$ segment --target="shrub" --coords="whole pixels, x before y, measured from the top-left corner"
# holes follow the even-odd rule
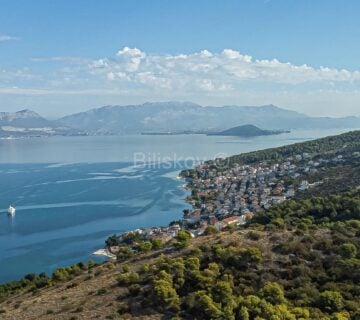
[[[129,307],[128,305],[123,303],[124,304],[119,305],[118,310],[117,308],[117,313],[120,315],[124,314],[128,312],[129,312]]]
[[[137,249],[141,252],[147,252],[151,251],[153,247],[152,243],[148,241],[143,241],[145,242],[140,242],[137,247]]]
[[[320,297],[319,306],[327,311],[332,312],[338,311],[342,309],[344,305],[343,298],[340,292],[336,291],[325,291],[320,294]]]
[[[55,281],[63,281],[68,279],[69,278],[69,274],[67,270],[64,268],[58,268],[53,272],[52,277]]]
[[[89,259],[87,265],[88,269],[89,269],[93,268],[96,264],[93,260],[90,259],[90,261]]]
[[[345,259],[348,259],[355,258],[357,254],[357,249],[355,245],[351,243],[345,243],[340,246],[339,251],[340,255]]]
[[[214,226],[213,225],[209,225],[205,230],[205,235],[210,235],[219,233],[218,229]]]
[[[123,247],[119,247],[119,250],[117,254],[117,259],[120,260],[124,260],[130,258],[133,254],[133,252],[129,246],[121,246]]]
[[[141,286],[138,284],[133,284],[129,286],[128,289],[130,293],[132,296],[136,296],[140,293],[141,289]]]
[[[174,244],[174,245],[177,249],[181,249],[186,247],[190,244],[191,236],[190,232],[189,232],[185,230],[181,230],[176,237],[176,241]]]
[[[175,310],[179,310],[180,306],[180,299],[176,291],[173,287],[171,282],[170,282],[166,280],[160,279],[159,280],[155,280],[153,284],[153,291],[156,298],[159,303],[163,306],[167,308]]]
[[[284,294],[284,290],[283,290],[282,286],[275,282],[267,282],[264,287],[260,290],[259,295],[264,298],[267,301],[274,305],[279,304],[285,303],[286,301]]]
[[[164,245],[161,239],[153,239],[151,243],[152,243],[153,250],[154,248],[155,250],[163,247]]]
[[[258,241],[261,237],[261,235],[259,233],[252,231],[251,231],[247,233],[247,238],[251,239],[249,240]]]
[[[129,272],[130,270],[130,268],[128,264],[124,264],[122,267],[122,272],[125,273]]]
[[[107,293],[107,289],[105,288],[99,288],[101,289],[97,290],[96,294],[97,292],[97,295],[103,295]]]
[[[117,281],[119,285],[126,285],[133,284],[138,282],[140,278],[139,274],[135,272],[126,272],[128,273],[121,274],[118,276]]]

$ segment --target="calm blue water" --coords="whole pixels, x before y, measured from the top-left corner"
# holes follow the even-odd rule
[[[104,245],[104,241],[108,235],[140,227],[159,225],[167,225],[170,221],[181,218],[183,209],[188,206],[183,200],[186,194],[179,186],[184,182],[173,179],[183,166],[190,166],[195,161],[282,145],[342,132],[346,130],[331,131],[299,131],[277,136],[249,139],[196,135],[174,136],[73,137],[61,137],[45,139],[17,140],[0,140],[0,282],[17,279],[30,272],[45,272],[50,273],[57,267],[95,258],[90,254]],[[8,218],[6,210],[11,203],[17,210],[14,218]],[[140,160],[148,162],[146,166],[139,166]],[[138,161],[134,167],[134,159]]]
[[[168,177],[173,169],[155,168],[134,168],[125,163],[86,163],[64,165],[26,164],[0,164],[0,204],[3,209],[0,213],[0,273],[1,281],[17,278],[31,271],[42,271],[50,272],[59,265],[66,265],[89,259],[92,251],[103,246],[105,240],[108,235],[143,226],[166,225],[172,220],[180,218],[185,205],[181,199],[185,196],[185,192],[179,188],[180,182]],[[5,208],[8,204],[16,206],[16,217],[8,218]]]

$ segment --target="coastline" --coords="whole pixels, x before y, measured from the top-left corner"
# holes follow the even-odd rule
[[[182,174],[183,170],[179,171],[172,171],[169,175],[168,173],[167,178],[178,181],[183,180],[183,182],[186,182],[178,186],[178,188],[183,189],[181,190],[189,191],[189,184],[186,180],[186,178],[182,176]],[[109,247],[105,246],[105,247],[98,249],[90,254],[97,256],[101,256],[109,259],[110,260],[116,260],[117,256],[113,253],[111,251]],[[150,227],[151,228],[138,227],[138,229],[134,230],[127,230],[122,233],[118,235],[118,237],[122,237],[122,235],[141,231],[145,229],[165,229],[171,227],[171,222],[173,221],[169,221],[167,227],[164,227],[159,225]],[[192,207],[193,210],[195,208],[194,207],[193,203],[189,202],[187,198],[188,196],[189,195],[185,195],[185,197],[180,197],[181,201],[183,201],[185,205],[186,203]],[[192,166],[191,170],[192,169],[197,166]],[[184,215],[181,219],[182,220],[184,219]]]
[[[176,186],[180,189],[178,191],[169,193],[168,198],[172,195],[174,196],[173,201],[176,201],[177,205],[177,207],[173,207],[172,211],[167,212],[163,212],[163,214],[161,214],[162,218],[161,221],[157,219],[158,215],[160,219],[160,214],[157,214],[155,219],[147,219],[148,222],[147,222],[146,226],[151,227],[149,226],[156,225],[157,222],[159,224],[157,225],[162,225],[166,226],[170,220],[180,220],[182,217],[182,210],[184,207],[184,205],[191,210],[191,205],[189,205],[186,201],[185,196],[180,193],[184,190],[184,185],[182,181],[180,181],[178,177],[177,180]],[[104,247],[105,245],[104,241],[108,235],[109,236],[110,235],[114,232],[112,231],[108,232],[106,232],[100,236],[95,236],[91,239],[92,243],[88,248],[85,248],[84,254],[79,258],[85,261],[91,257],[92,252]],[[129,226],[126,222],[126,225],[123,223],[121,221],[119,225],[122,233],[123,230],[131,230],[135,229],[139,225],[143,225],[143,223],[136,218],[132,217],[131,219],[131,223]],[[22,267],[22,265],[27,265],[21,262],[26,260],[24,259],[26,258],[22,259],[21,255],[18,256],[21,258],[14,257],[14,262],[17,261],[21,261],[17,264],[19,265],[19,270],[25,269],[24,270],[26,271],[21,271],[21,275],[19,271],[19,275],[10,279],[9,280],[20,278],[24,273],[25,275],[27,271],[28,272],[25,267]],[[50,273],[52,272],[51,265],[52,264],[46,264],[44,263],[41,267],[37,267],[36,264],[34,269],[28,270],[31,271],[40,272],[45,270],[46,272]],[[19,224],[20,220],[18,219],[17,220],[17,225],[14,224],[12,225],[9,224],[9,228],[14,227],[20,228],[20,227],[25,229],[25,224]],[[47,234],[46,236],[41,233],[40,236],[44,238],[39,238],[45,243],[46,239],[45,238],[49,239],[49,237]],[[95,172],[100,172],[97,167],[88,171]],[[67,248],[72,249],[69,247],[73,245],[71,243],[69,240],[68,244],[65,244]],[[111,230],[112,222],[109,222],[107,227],[105,228],[109,228],[109,230]],[[34,245],[30,248],[35,251],[38,247]],[[29,223],[36,223],[36,219],[32,219]],[[75,232],[73,233],[76,234],[75,228],[71,228],[71,232]],[[118,227],[114,229],[117,233],[118,232],[120,231]],[[4,275],[5,273],[5,268],[8,266],[4,265],[3,264]],[[18,216],[18,218],[22,219],[22,218],[27,216],[25,215],[24,215],[22,216],[24,217]],[[15,271],[10,268],[6,269],[7,270],[11,270],[9,271],[13,272]],[[181,168],[177,167],[178,168],[177,172],[181,171]],[[73,258],[74,263],[76,258],[78,260],[77,256]],[[87,230],[88,226],[87,226],[83,228],[85,229],[86,227],[86,232],[88,232]],[[169,214],[170,212],[171,216],[170,219],[168,214],[168,212]],[[245,158],[247,157],[243,155],[241,158]],[[102,165],[101,170],[105,170]],[[162,180],[164,181],[168,181],[171,179],[165,179],[167,180]],[[191,190],[191,187],[188,191],[190,194]],[[95,226],[95,222],[94,224],[89,227],[91,227]],[[22,176],[21,172],[18,176]],[[36,228],[40,226],[36,224]],[[107,256],[104,260],[108,260]],[[175,184],[171,184],[171,186],[174,186]],[[2,215],[1,215],[0,217],[6,217]],[[54,233],[57,232],[55,228]],[[28,167],[24,168],[28,170]],[[12,244],[13,247],[16,244]],[[44,254],[45,250],[44,250],[42,254]],[[160,211],[156,209],[155,209],[153,210]],[[5,260],[4,256],[2,259]],[[16,195],[16,193],[14,197],[15,199]],[[259,150],[261,150],[260,148],[259,146]],[[2,184],[6,185],[6,183]],[[85,236],[81,237],[85,238]],[[172,217],[177,216],[174,218]],[[23,238],[26,240],[28,239]],[[37,176],[36,179],[38,179]],[[311,180],[310,183],[312,182]],[[58,185],[61,186],[63,185]]]
[[[219,231],[236,226],[243,225],[254,216],[260,212],[297,196],[321,184],[323,180],[308,181],[309,175],[317,173],[331,164],[338,165],[351,158],[349,154],[338,154],[335,158],[326,153],[325,147],[320,157],[316,147],[318,143],[333,139],[333,135],[317,140],[261,150],[241,154],[228,158],[219,163],[215,160],[193,165],[191,169],[182,170],[176,177],[186,181],[179,187],[185,190],[191,190],[191,194],[183,200],[193,208],[183,210],[183,218],[172,222],[166,227],[153,226],[149,228],[141,228],[125,232],[119,235],[114,235],[106,241],[107,248],[111,246],[125,247],[132,252],[147,250],[143,245],[151,248],[155,240],[163,245],[176,239],[180,230],[186,230],[193,238],[207,233],[207,229],[211,227]],[[339,146],[352,132],[337,136]],[[275,159],[271,158],[275,149],[278,155]],[[299,146],[307,146],[306,151],[299,150]]]
[[[107,248],[102,248],[104,249],[99,249],[92,253],[92,255],[99,256],[103,256],[113,260],[116,260],[116,255],[115,255],[108,250]]]

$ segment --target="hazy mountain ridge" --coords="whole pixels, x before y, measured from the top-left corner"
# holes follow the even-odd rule
[[[12,113],[13,112],[0,112],[0,137],[5,138],[31,137],[36,136],[68,135],[74,135],[83,134],[79,130],[70,128],[56,121],[51,121],[46,119],[42,117],[37,113],[31,110],[25,109],[20,111]]]
[[[123,134],[128,133],[137,134],[143,132],[167,132],[192,131],[220,131],[241,125],[250,124],[269,130],[312,129],[347,128],[360,128],[360,117],[335,118],[311,117],[297,112],[284,109],[271,105],[257,107],[245,106],[204,107],[190,102],[161,102],[159,103],[146,103],[141,105],[109,106],[102,107],[64,117],[59,120],[64,125],[86,131],[92,134]]]
[[[23,109],[25,110],[21,110],[14,113],[8,112],[0,112],[0,121],[12,121],[17,119],[36,118],[41,118],[40,115],[33,111],[28,109]]]
[[[16,112],[0,112],[0,137],[14,137],[45,135],[81,135],[85,134],[96,135],[136,134],[158,132],[219,132],[231,128],[250,124],[265,130],[319,129],[348,128],[360,128],[360,117],[345,117],[341,118],[319,117],[310,117],[304,114],[270,105],[256,107],[252,106],[226,106],[222,107],[204,106],[189,102],[148,102],[140,105],[112,106],[106,106],[79,113],[72,114],[55,121],[47,120],[35,112],[27,109]]]

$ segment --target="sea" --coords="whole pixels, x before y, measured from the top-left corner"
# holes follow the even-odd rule
[[[298,130],[278,135],[252,138],[247,138],[195,135],[173,135],[149,136],[145,135],[62,137],[0,140],[0,283],[18,279],[29,273],[45,272],[50,275],[56,268],[91,259],[101,262],[105,259],[92,254],[95,250],[104,247],[105,239],[110,235],[142,227],[164,226],[175,220],[181,219],[183,210],[190,207],[184,200],[188,192],[182,187],[185,182],[177,177],[183,168],[189,168],[202,161],[246,152],[295,143],[344,132],[349,130],[338,130],[314,130],[302,131]],[[9,205],[16,207],[16,213],[12,218],[7,215]]]

